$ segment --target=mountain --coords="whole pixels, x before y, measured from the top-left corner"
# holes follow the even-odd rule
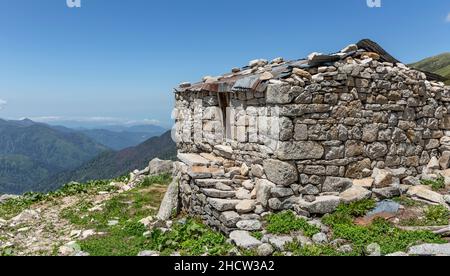
[[[428,58],[425,59],[416,63],[411,64],[410,66],[417,69],[426,71],[441,75],[442,76],[447,78],[446,84],[450,84],[450,53],[444,53],[439,55]]]
[[[109,149],[81,133],[73,132],[63,132],[41,123],[36,123],[27,119],[20,121],[8,121],[0,119],[0,193],[10,193],[19,194],[28,191],[36,191],[40,189],[36,184],[54,174],[64,171],[76,168],[97,156],[101,153]]]
[[[161,136],[157,137],[153,137],[138,146],[132,147],[119,151],[109,151],[102,154],[76,169],[63,172],[49,178],[41,182],[41,186],[45,186],[49,190],[56,189],[62,185],[71,181],[84,182],[89,180],[110,179],[124,175],[136,169],[141,169],[147,166],[149,161],[157,157],[163,159],[176,159],[176,146],[171,137],[171,131],[168,131]]]
[[[101,129],[93,129],[81,128],[73,129],[62,126],[52,126],[57,130],[65,132],[78,132],[82,133],[97,142],[108,147],[109,148],[115,150],[121,150],[126,148],[135,146],[147,140],[152,137],[159,136],[167,130],[157,126],[153,126],[147,125],[145,126],[137,126],[125,127],[115,126],[105,127]]]

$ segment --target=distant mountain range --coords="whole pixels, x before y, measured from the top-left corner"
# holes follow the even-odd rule
[[[34,189],[36,184],[43,179],[50,177],[53,174],[75,168],[90,160],[109,149],[105,146],[78,132],[61,132],[45,124],[37,123],[30,120],[16,121],[10,121],[0,120],[0,193],[21,193]]]
[[[426,71],[441,75],[449,80],[445,83],[450,85],[450,53],[444,53],[439,55],[428,58],[427,58],[416,63],[410,64],[410,66],[417,69]]]
[[[176,146],[171,137],[171,132],[168,131],[159,137],[154,137],[135,147],[131,147],[120,151],[109,151],[102,154],[74,170],[63,172],[44,180],[40,186],[45,186],[49,191],[59,187],[63,184],[73,181],[84,182],[90,180],[115,178],[127,174],[136,169],[141,169],[148,166],[148,162],[154,158],[169,159],[176,160]]]
[[[123,174],[130,168],[138,168],[154,157],[170,158],[174,156],[175,147],[169,135],[148,140],[151,137],[157,136],[163,133],[165,129],[155,126],[140,126],[126,127],[114,126],[109,129],[72,129],[60,126],[52,126],[42,123],[37,123],[27,119],[19,121],[8,121],[0,119],[0,193],[19,194],[30,191],[48,191],[73,180],[86,180],[112,177]],[[59,179],[65,179],[62,183]]]
[[[120,150],[137,145],[152,137],[159,136],[167,130],[159,126],[149,125],[137,125],[135,126],[102,126],[93,129],[87,128],[79,128],[73,129],[61,126],[54,126],[55,129],[65,132],[79,132],[84,134],[100,144],[104,145],[113,150]]]

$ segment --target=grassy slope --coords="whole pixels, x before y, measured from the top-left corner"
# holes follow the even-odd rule
[[[450,79],[450,53],[446,53],[439,55],[425,59],[416,63],[411,64],[410,66],[417,69],[432,72],[443,76],[449,79]],[[450,84],[450,80],[445,83]]]

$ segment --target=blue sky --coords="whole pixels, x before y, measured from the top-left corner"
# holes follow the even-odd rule
[[[289,59],[301,58],[314,51],[332,52],[363,38],[370,38],[378,42],[397,58],[407,63],[450,50],[450,0],[417,1],[405,0],[381,0],[382,8],[368,8],[365,0],[316,0],[312,1],[288,0],[271,1],[214,0],[169,0],[160,1],[138,0],[81,0],[82,7],[78,9],[67,9],[66,0],[0,0],[0,117],[15,119],[25,117],[50,121],[74,120],[82,123],[91,122],[105,123],[156,122],[168,126],[173,103],[173,87],[183,81],[196,81],[207,75],[218,75],[229,71],[232,67],[246,65],[250,59],[282,57]]]

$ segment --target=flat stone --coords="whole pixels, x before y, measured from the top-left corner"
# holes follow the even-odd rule
[[[237,199],[246,200],[252,199],[250,198],[252,197],[250,191],[246,189],[242,188],[241,188],[237,190],[235,194]]]
[[[397,187],[391,186],[393,187],[377,188],[373,189],[372,192],[378,197],[382,199],[388,199],[400,196],[401,192],[399,187]]]
[[[251,231],[257,231],[261,230],[262,226],[261,222],[257,220],[243,220],[238,222],[237,222],[236,226],[240,229],[242,230]]]
[[[422,185],[418,185],[420,186],[414,186],[409,189],[407,193],[408,195],[412,197],[416,197],[440,204],[444,204],[445,202],[443,197],[444,196],[440,194],[431,190],[430,187]]]
[[[410,176],[406,177],[406,178],[402,180],[402,183],[406,185],[415,186],[421,185],[420,179],[416,177]]]
[[[230,235],[230,239],[240,248],[247,249],[253,249],[259,247],[263,243],[252,236],[250,234],[248,231],[238,230],[237,231],[233,231]]]
[[[229,159],[232,159],[233,151],[232,147],[223,145],[217,145],[213,147],[215,148],[214,149],[219,156]]]
[[[350,203],[359,201],[367,199],[370,199],[372,195],[372,192],[362,187],[358,186],[353,186],[342,193],[341,192],[340,197],[344,203]]]
[[[199,187],[206,188],[210,188],[217,187],[218,184],[231,185],[233,184],[232,180],[228,179],[196,179],[195,182]]]
[[[341,202],[340,198],[336,196],[318,196],[320,197],[316,197],[316,200],[312,202],[299,201],[299,203],[300,207],[301,207],[307,211],[312,214],[326,214],[334,212],[337,208]]]
[[[281,160],[300,160],[315,159],[319,159],[323,156],[325,151],[322,145],[316,142],[310,141],[300,141],[296,142],[279,142],[278,147],[276,151],[276,156]]]
[[[448,244],[424,244],[416,246],[411,247],[408,252],[409,255],[424,256],[450,256],[450,243],[446,243]]]
[[[336,192],[340,193],[343,192],[353,186],[353,181],[349,179],[345,178],[333,177],[327,177],[324,182],[322,188],[322,192]]]
[[[225,211],[235,210],[236,205],[240,203],[242,201],[238,200],[226,199],[208,198],[208,203],[215,209],[222,212]]]
[[[353,185],[356,186],[363,187],[361,188],[371,189],[373,185],[374,181],[374,179],[372,178],[366,178],[362,179],[357,179],[353,180]]]
[[[236,193],[237,192],[231,191],[225,191],[214,189],[201,189],[202,193],[209,197],[216,198],[231,198],[235,197]]]
[[[294,195],[293,189],[289,188],[276,187],[271,189],[271,195],[274,197],[281,198],[288,197]]]
[[[197,154],[185,153],[179,153],[177,156],[179,160],[187,165],[192,166],[205,166],[209,164],[211,162]]]
[[[138,253],[138,257],[153,257],[160,256],[160,253],[156,251],[142,251]]]
[[[244,214],[252,212],[254,209],[255,211],[256,204],[254,200],[241,200],[235,207],[237,212],[241,214]]]
[[[177,178],[174,178],[170,184],[169,185],[166,193],[161,203],[160,208],[156,217],[160,220],[167,220],[172,216],[173,212],[173,210],[177,210],[179,205],[179,182]]]

